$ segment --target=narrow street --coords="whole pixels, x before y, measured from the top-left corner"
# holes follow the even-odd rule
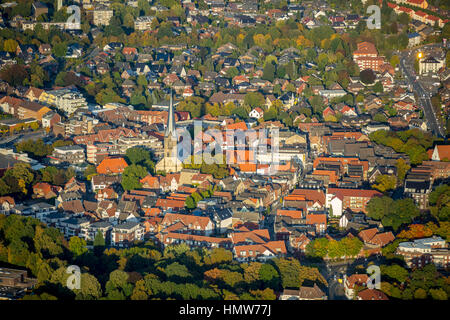
[[[415,93],[417,93],[419,100],[417,101],[422,108],[427,122],[428,126],[433,133],[439,137],[445,137],[444,129],[437,118],[435,113],[433,109],[430,97],[430,93],[425,91],[420,81],[416,79],[414,68],[415,51],[404,51],[400,53],[400,65],[402,72]]]
[[[328,283],[328,300],[348,300],[345,296],[344,289],[344,275],[346,275],[349,262],[347,261],[343,261],[345,262],[327,263],[323,274],[326,279]],[[343,281],[339,282],[339,280],[340,279]]]

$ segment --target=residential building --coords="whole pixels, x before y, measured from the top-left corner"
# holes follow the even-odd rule
[[[421,172],[413,171],[407,175],[404,184],[404,194],[407,196],[412,198],[421,210],[427,209],[429,205],[428,199],[432,189],[431,177],[430,172]]]
[[[367,282],[369,278],[367,274],[354,274],[348,277],[345,277],[344,284],[344,289],[345,295],[347,299],[351,300],[355,299],[355,291],[356,287],[364,288],[367,284]]]
[[[109,25],[109,23],[113,15],[113,10],[108,8],[107,6],[100,5],[95,7],[92,11],[93,17],[93,24],[97,26]]]
[[[300,288],[295,290],[293,289],[284,289],[282,294],[280,295],[279,299],[282,300],[327,300],[327,295],[316,285],[318,284],[314,284],[314,286],[312,287],[301,286]]]
[[[67,163],[72,164],[81,164],[85,162],[85,153],[84,149],[80,146],[76,145],[71,145],[67,146],[55,147],[53,152],[51,156],[48,156],[51,160],[52,163],[57,164]]]
[[[437,71],[443,67],[444,67],[445,62],[443,60],[439,60],[433,56],[429,56],[429,57],[419,60],[419,74],[423,75],[424,74],[429,74],[427,73],[433,74],[437,73]]]
[[[144,233],[145,229],[140,223],[132,221],[128,221],[117,225],[112,228],[111,235],[111,246],[122,247],[128,247],[132,245],[136,241],[140,241],[144,239]]]
[[[420,268],[429,263],[434,263],[437,268],[447,269],[450,265],[450,251],[445,240],[437,236],[432,236],[434,237],[418,239],[411,241],[399,243],[396,253],[403,256],[407,265],[411,268],[413,267]]]
[[[82,230],[87,227],[90,223],[89,219],[85,217],[70,217],[70,218],[60,221],[56,224],[56,227],[63,233],[65,238],[69,239],[73,236],[80,236],[84,235]]]
[[[354,212],[366,212],[366,206],[369,200],[374,197],[383,195],[380,192],[373,190],[351,189],[337,188],[328,188],[326,195],[326,207],[332,209],[332,215],[341,217],[343,210],[348,209],[352,210]]]
[[[45,91],[41,94],[39,98],[39,102],[56,107],[58,109],[69,115],[75,112],[78,108],[87,106],[87,103],[83,95],[79,92],[71,89],[64,88],[62,89],[53,90],[49,91]]]
[[[5,299],[17,299],[23,297],[26,291],[33,289],[38,282],[35,278],[28,277],[28,271],[24,270],[0,267],[0,300]]]
[[[379,56],[374,44],[367,42],[357,43],[357,50],[353,52],[353,59],[358,65],[360,71],[367,69],[371,69],[376,72],[378,72],[381,70],[381,66],[385,63],[384,58]]]
[[[134,29],[140,31],[142,31],[151,30],[152,26],[152,22],[154,21],[155,17],[151,16],[140,16],[135,19],[134,25]]]
[[[98,232],[102,233],[103,239],[104,239],[106,244],[108,244],[110,239],[111,231],[113,227],[113,226],[110,222],[106,221],[97,221],[99,222],[95,222],[83,227],[82,231],[82,235],[85,240],[88,241],[94,241],[95,238]]]

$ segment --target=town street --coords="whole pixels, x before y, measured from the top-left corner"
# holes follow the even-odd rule
[[[443,137],[445,136],[443,127],[439,122],[433,109],[430,98],[430,93],[425,91],[420,81],[416,80],[415,76],[414,67],[415,51],[405,51],[400,54],[400,66],[402,71],[409,83],[412,87],[414,92],[417,93],[419,100],[417,101],[423,109],[427,124],[430,129],[433,133],[439,137]]]

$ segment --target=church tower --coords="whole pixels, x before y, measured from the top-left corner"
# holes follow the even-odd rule
[[[170,104],[168,114],[167,124],[164,136],[164,153],[163,158],[157,163],[155,167],[156,171],[173,172],[177,172],[181,171],[182,167],[182,162],[178,158],[177,154],[178,150],[178,141],[176,132],[175,121],[175,116],[174,112],[173,103],[172,93],[171,92],[170,100]]]
[[[164,157],[176,157],[177,155],[177,141],[175,125],[175,121],[173,107],[172,92],[170,98],[170,103],[168,115],[167,126],[165,131],[164,140]]]

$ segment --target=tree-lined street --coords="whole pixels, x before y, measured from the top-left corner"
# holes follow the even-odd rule
[[[425,91],[420,81],[416,79],[416,76],[414,70],[414,65],[415,57],[414,52],[409,51],[405,51],[400,54],[401,58],[400,61],[400,66],[403,73],[408,82],[412,87],[414,92],[418,95],[418,101],[417,101],[422,108],[429,128],[434,134],[440,137],[445,137],[444,129],[437,118],[432,105],[430,97],[430,92]],[[433,46],[427,46],[430,48]]]

